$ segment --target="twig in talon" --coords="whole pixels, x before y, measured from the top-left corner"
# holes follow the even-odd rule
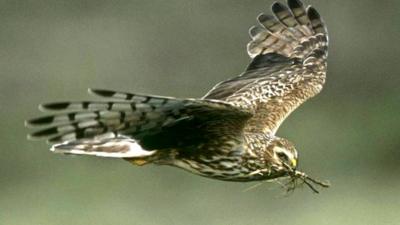
[[[319,194],[319,192],[313,185],[306,181],[308,180],[305,179],[303,180],[306,185],[315,193]]]
[[[326,188],[330,187],[330,183],[328,182],[319,181],[319,180],[311,178],[311,177],[306,176],[306,179],[311,181],[312,182],[321,186],[325,188]]]
[[[320,181],[316,179],[314,179],[310,177],[306,174],[302,172],[293,170],[292,172],[292,176],[295,178],[299,178],[315,193],[319,193],[319,191],[315,188],[313,184],[315,184],[325,188],[329,187],[330,185],[329,183]]]

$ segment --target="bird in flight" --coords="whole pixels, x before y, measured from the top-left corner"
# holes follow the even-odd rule
[[[327,183],[319,181],[298,170],[298,153],[292,142],[275,134],[281,124],[289,114],[305,101],[319,93],[325,82],[327,65],[328,45],[328,36],[325,24],[317,11],[311,6],[305,7],[300,0],[288,0],[286,5],[276,2],[272,5],[273,15],[261,14],[257,18],[258,24],[250,28],[249,32],[251,39],[247,46],[247,51],[252,60],[242,74],[217,84],[203,98],[178,98],[122,92],[98,89],[89,89],[89,93],[108,99],[100,101],[79,101],[47,103],[40,105],[40,110],[58,113],[33,119],[26,121],[27,126],[41,128],[28,136],[32,138],[45,138],[52,144],[51,151],[58,153],[97,156],[124,159],[136,165],[154,164],[174,166],[202,176],[227,181],[237,181],[241,182],[267,180],[275,180],[279,178],[289,178],[293,190],[297,180],[305,184],[318,194],[315,184],[327,188]]]

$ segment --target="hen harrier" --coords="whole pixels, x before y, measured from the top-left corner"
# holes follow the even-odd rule
[[[283,177],[288,177],[293,184],[298,179],[317,192],[312,183],[325,187],[329,185],[316,180],[297,170],[298,153],[291,142],[283,138],[275,136],[276,131],[287,116],[301,104],[321,91],[326,75],[328,48],[328,34],[324,23],[317,11],[312,7],[305,8],[300,0],[288,0],[287,5],[277,2],[272,5],[273,16],[264,14],[259,15],[257,19],[259,24],[249,30],[251,40],[247,46],[247,51],[252,60],[244,72],[240,75],[217,84],[204,97],[180,99],[176,98],[92,89],[88,90],[92,94],[112,99],[108,101],[59,102],[43,104],[39,107],[45,111],[61,111],[62,113],[38,118],[27,121],[28,126],[43,128],[29,135],[33,138],[46,138],[53,144],[51,151],[60,153],[122,158],[136,165],[154,164],[175,166],[202,176],[228,181],[243,181],[272,180]]]

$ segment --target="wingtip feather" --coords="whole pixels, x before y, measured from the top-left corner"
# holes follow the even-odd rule
[[[274,2],[271,7],[272,11],[275,13],[279,13],[285,10],[286,8],[286,6],[280,2]]]
[[[44,103],[39,105],[39,110],[44,111],[64,110],[65,109],[70,105],[70,102],[56,102],[54,103]]]
[[[311,19],[318,19],[320,18],[320,14],[318,12],[314,7],[310,5],[310,6],[307,7],[307,11],[308,15],[310,18]]]
[[[287,0],[287,5],[288,3],[289,8],[299,8],[304,6],[303,2],[298,0]]]
[[[34,141],[38,140],[39,139],[34,137],[30,134],[26,135],[27,140]]]
[[[112,97],[115,93],[115,91],[112,91],[103,89],[89,88],[88,90],[89,94],[95,95],[103,97]]]
[[[42,125],[51,124],[54,120],[54,116],[45,116],[43,117],[42,117],[31,119],[25,121],[25,126],[28,127],[33,127]]]

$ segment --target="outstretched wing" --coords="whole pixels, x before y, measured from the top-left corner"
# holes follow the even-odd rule
[[[93,147],[99,148],[108,147],[107,152],[104,156],[117,157],[122,155],[133,156],[129,154],[118,154],[125,148],[141,148],[148,151],[172,148],[176,149],[193,146],[223,137],[241,136],[245,122],[250,118],[251,114],[226,103],[218,101],[195,99],[179,99],[167,97],[142,95],[102,90],[91,90],[91,93],[105,97],[111,97],[111,101],[62,102],[42,104],[41,109],[48,111],[56,111],[61,113],[38,118],[27,121],[27,125],[41,129],[31,134],[31,138],[46,138],[49,142],[57,144],[53,147],[75,154],[89,154],[78,151],[89,144]],[[130,151],[134,156],[139,151]],[[96,155],[101,155],[100,151],[95,151]],[[109,154],[114,150],[116,154]]]
[[[306,10],[300,0],[288,0],[288,7],[278,2],[271,5],[274,16],[262,14],[257,17],[259,25],[251,28],[249,32],[252,39],[247,46],[248,53],[252,60],[246,71],[239,76],[218,84],[203,97],[207,99],[217,99],[227,101],[240,108],[253,112],[254,116],[249,120],[245,129],[246,131],[275,133],[284,119],[303,102],[320,92],[325,81],[326,73],[326,63],[328,51],[328,34],[324,23],[317,11],[310,5]]]

